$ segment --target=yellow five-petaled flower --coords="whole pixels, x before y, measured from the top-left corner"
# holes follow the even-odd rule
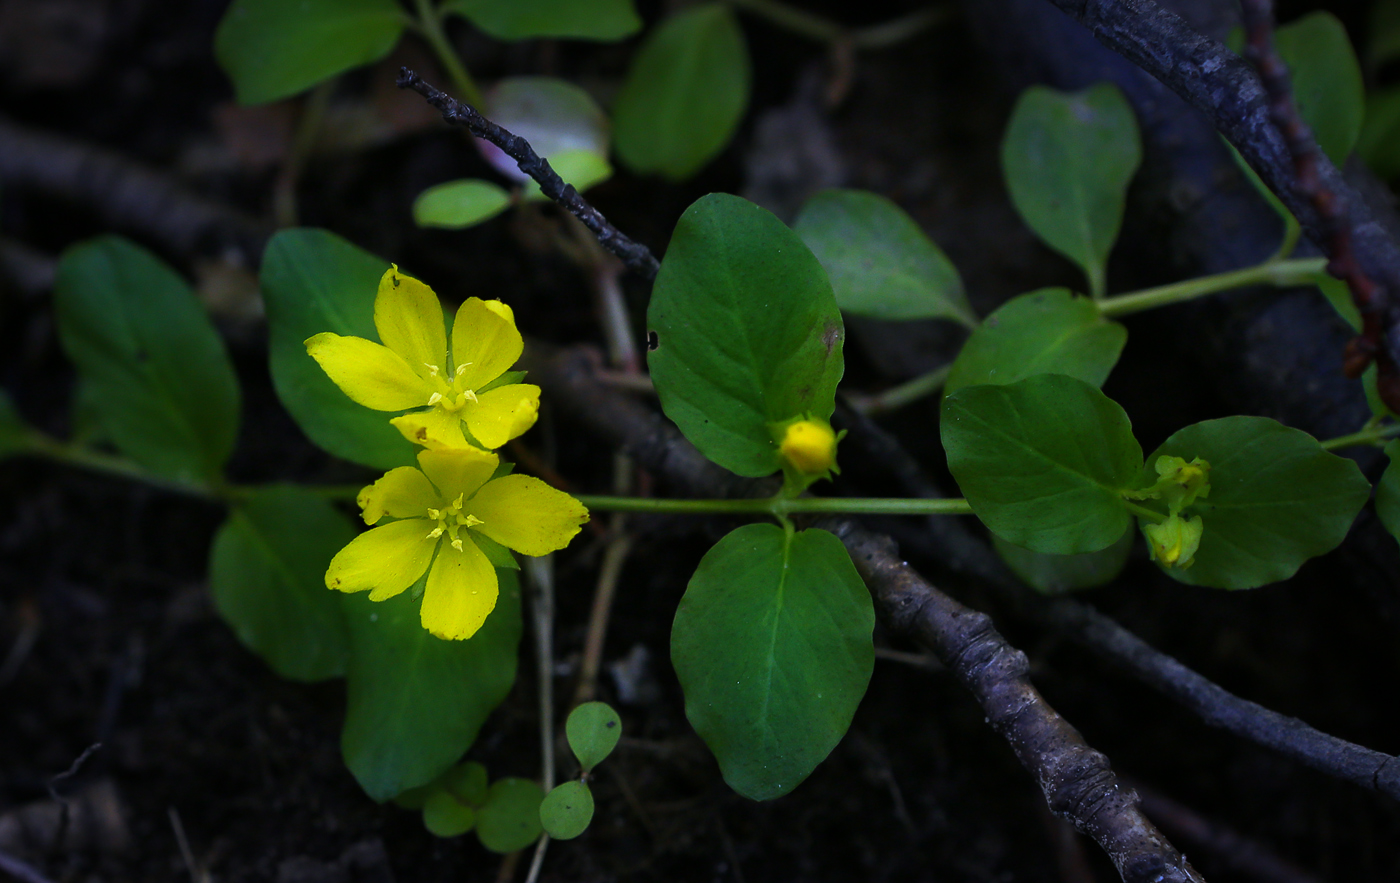
[[[564,548],[588,519],[588,512],[577,500],[538,479],[517,474],[491,479],[500,462],[496,455],[471,447],[424,450],[417,455],[421,469],[406,466],[393,469],[358,495],[365,523],[374,525],[386,515],[397,519],[361,534],[335,556],[325,574],[328,588],[349,592],[369,590],[371,601],[381,601],[401,593],[427,573],[420,616],[424,628],[441,639],[471,638],[497,603],[498,585],[495,569],[472,536],[480,535],[523,554],[537,556]]]
[[[540,390],[536,385],[509,383],[485,389],[513,366],[524,350],[510,307],[501,302],[469,298],[459,308],[452,326],[450,351],[439,300],[428,286],[392,267],[382,276],[374,307],[374,323],[383,344],[324,331],[306,340],[307,349],[334,382],[355,402],[378,411],[399,411],[427,407],[390,420],[411,441],[431,449],[468,445],[461,423],[483,447],[494,450],[529,429],[537,419]]]

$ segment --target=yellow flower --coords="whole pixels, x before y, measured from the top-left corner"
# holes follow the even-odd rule
[[[525,555],[539,556],[565,547],[588,519],[588,511],[575,499],[534,477],[512,475],[491,479],[499,464],[499,457],[472,447],[425,450],[417,455],[421,470],[410,466],[393,469],[358,495],[365,523],[373,525],[386,515],[398,519],[361,534],[334,557],[326,573],[326,587],[348,592],[369,590],[371,601],[381,601],[399,594],[428,572],[420,615],[424,628],[441,639],[465,639],[474,634],[497,603],[498,585],[495,569],[473,538],[478,534]]]
[[[383,343],[325,332],[307,339],[307,350],[334,382],[356,403],[385,412],[427,407],[390,420],[408,439],[430,449],[467,446],[461,423],[487,449],[497,448],[529,429],[538,418],[539,386],[515,383],[490,386],[520,358],[524,343],[515,325],[512,310],[500,301],[470,298],[459,307],[452,327],[450,352],[439,300],[429,287],[392,267],[382,276],[374,308],[374,324]]]
[[[1148,540],[1152,557],[1166,567],[1178,567],[1184,570],[1192,565],[1203,534],[1203,523],[1199,517],[1183,517],[1174,512],[1161,524],[1143,524],[1143,530]]]
[[[787,425],[783,430],[778,449],[782,457],[797,473],[808,478],[827,477],[832,470],[839,471],[836,466],[836,450],[839,437],[826,421],[808,418],[797,420]]]

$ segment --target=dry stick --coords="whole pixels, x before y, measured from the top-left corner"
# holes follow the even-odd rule
[[[883,610],[899,628],[930,644],[939,657],[977,697],[994,728],[1004,737],[1040,784],[1052,809],[1095,839],[1110,856],[1126,882],[1201,880],[1173,847],[1137,810],[1131,789],[1120,788],[1103,755],[1087,746],[1074,728],[1064,721],[1028,683],[1025,656],[1008,645],[991,627],[989,618],[948,598],[890,555],[889,542],[843,521],[839,529]],[[598,357],[569,349],[551,359],[531,365],[532,377],[578,420],[627,451],[640,464],[692,493],[726,496],[752,495],[763,483],[739,479],[703,457],[675,429],[639,403],[596,382],[591,376]]]
[[[646,278],[654,278],[659,267],[657,260],[647,247],[632,240],[607,221],[599,211],[581,197],[573,187],[562,180],[545,159],[538,156],[526,139],[513,134],[482,116],[475,108],[458,101],[424,81],[416,72],[404,66],[397,81],[398,86],[416,91],[441,113],[447,123],[465,127],[472,135],[489,141],[517,161],[518,167],[538,183],[542,192],[576,217],[597,237],[599,242],[634,271]]]
[[[1150,0],[1049,0],[1085,26],[1105,45],[1127,58],[1205,114],[1297,218],[1306,234],[1333,259],[1328,269],[1341,276],[1351,264],[1378,286],[1373,303],[1362,303],[1368,292],[1353,290],[1360,310],[1376,317],[1347,349],[1345,368],[1355,370],[1372,349],[1378,364],[1383,399],[1392,409],[1400,406],[1400,306],[1388,293],[1400,293],[1400,245],[1326,156],[1319,154],[1310,134],[1298,131],[1298,143],[1308,145],[1321,203],[1298,186],[1299,168],[1288,141],[1274,123],[1269,92],[1250,64],[1219,42],[1197,32],[1179,16]],[[1343,236],[1346,251],[1337,253],[1334,232]]]

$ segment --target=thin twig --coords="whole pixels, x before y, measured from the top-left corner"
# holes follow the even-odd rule
[[[44,876],[39,870],[24,862],[0,851],[0,873],[8,874],[20,883],[53,883]]]
[[[426,82],[414,71],[404,66],[400,72],[396,85],[417,92],[439,111],[446,122],[467,128],[472,135],[489,141],[517,161],[518,167],[538,183],[542,192],[576,217],[596,236],[603,247],[617,256],[632,270],[647,279],[654,278],[659,268],[658,261],[648,248],[628,237],[607,221],[600,212],[580,196],[573,186],[563,181],[551,167],[547,159],[539,157],[526,139],[511,133],[487,119],[470,105],[459,102]]]

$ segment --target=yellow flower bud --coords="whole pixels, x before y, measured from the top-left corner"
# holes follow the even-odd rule
[[[1203,531],[1203,523],[1199,517],[1182,517],[1174,512],[1161,524],[1145,524],[1143,529],[1148,541],[1153,558],[1166,567],[1178,567],[1184,569],[1194,564],[1194,555],[1198,549]]]
[[[828,422],[809,418],[796,421],[787,426],[779,446],[782,457],[799,473],[805,476],[824,476],[836,466],[836,449],[838,439]]]

